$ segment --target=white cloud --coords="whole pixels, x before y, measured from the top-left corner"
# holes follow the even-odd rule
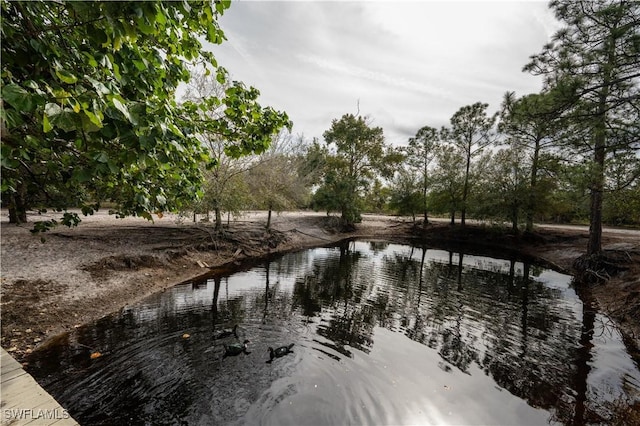
[[[229,41],[212,48],[220,64],[228,69],[234,77],[258,88],[262,92],[261,103],[286,111],[294,122],[294,132],[320,138],[332,121],[345,113],[356,113],[358,99],[361,113],[370,116],[375,125],[383,127],[388,142],[401,145],[423,125],[439,127],[460,107],[478,101],[489,103],[491,109],[496,110],[504,93],[509,89],[521,94],[539,91],[540,79],[521,72],[530,55],[537,53],[555,30],[555,21],[543,2],[460,2],[456,1],[378,2],[234,2],[220,21]]]

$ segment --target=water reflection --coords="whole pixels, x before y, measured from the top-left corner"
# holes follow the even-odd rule
[[[570,277],[526,263],[381,242],[348,242],[339,246],[289,254],[235,274],[225,273],[179,286],[83,328],[32,356],[28,370],[83,424],[218,424],[222,423],[297,424],[500,424],[591,423],[606,422],[611,414],[607,403],[620,396],[639,399],[640,375],[613,328],[607,328],[607,319],[582,303],[570,286]],[[223,359],[223,344],[235,341],[235,336],[218,342],[212,336],[238,323],[238,340],[250,339],[250,355]],[[269,363],[268,348],[295,343],[295,352]],[[95,350],[104,355],[92,361],[88,355]]]

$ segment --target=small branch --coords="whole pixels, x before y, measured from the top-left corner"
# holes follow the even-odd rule
[[[205,227],[205,228],[197,226],[195,228],[199,230],[204,231],[209,234],[210,238],[216,249],[218,248],[217,242],[213,234]]]
[[[586,272],[589,273],[604,281],[607,281],[611,279],[610,275],[605,271],[603,271],[606,276],[606,277],[602,275],[598,272],[591,269],[586,269],[585,273]]]

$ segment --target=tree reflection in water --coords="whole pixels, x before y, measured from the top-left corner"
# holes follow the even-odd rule
[[[385,383],[386,376],[373,377],[380,354],[380,341],[393,342],[400,365],[404,351],[416,351],[426,360],[438,360],[420,367],[427,370],[434,368],[453,383],[464,383],[460,378],[491,377],[493,386],[526,401],[528,405],[553,412],[553,419],[570,425],[606,421],[607,412],[601,408],[602,393],[589,380],[599,359],[593,355],[596,314],[587,299],[584,306],[564,281],[554,286],[552,272],[514,258],[502,260],[434,249],[426,246],[347,241],[336,247],[309,250],[269,259],[237,273],[227,271],[175,288],[76,331],[31,357],[29,370],[83,422],[90,424],[120,420],[126,422],[195,422],[224,423],[250,417],[260,423],[260,413],[273,411],[284,398],[301,397],[308,370],[300,373],[296,368],[313,368],[319,376],[346,387],[351,379],[342,376],[347,365],[353,368],[364,365],[363,374],[355,377],[364,387],[353,386],[352,399],[373,394],[372,383]],[[218,361],[223,344],[212,339],[216,332],[237,324],[240,338],[250,337],[252,356]],[[266,365],[267,347],[296,343],[296,352],[286,359]],[[100,349],[105,355],[96,362],[88,360],[91,347]],[[378,412],[402,412],[399,405],[377,407]],[[356,413],[353,422],[369,423],[371,419]],[[317,355],[330,362],[314,363],[312,355]],[[301,373],[303,377],[289,382],[284,379]]]
[[[471,365],[476,364],[501,387],[526,400],[534,407],[556,408],[558,420],[579,424],[583,423],[586,380],[588,374],[589,330],[593,329],[592,316],[584,315],[582,319],[591,323],[583,325],[556,289],[548,287],[535,279],[543,271],[539,267],[509,259],[507,272],[499,261],[471,256],[466,263],[464,253],[447,253],[448,260],[428,258],[429,247],[411,247],[409,251],[393,251],[385,255],[381,263],[374,266],[362,251],[354,249],[353,241],[339,246],[339,256],[323,260],[312,267],[312,272],[296,278],[293,307],[299,307],[305,316],[321,316],[323,323],[317,329],[317,334],[333,342],[324,344],[347,356],[352,356],[351,347],[368,353],[373,344],[375,326],[392,330],[401,329],[407,337],[437,351],[443,361],[439,366],[449,372],[449,365],[468,374]],[[368,251],[375,255],[388,247],[370,242]],[[573,420],[567,408],[576,406]]]

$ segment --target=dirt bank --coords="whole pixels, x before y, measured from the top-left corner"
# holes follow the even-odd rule
[[[44,235],[45,241],[29,232],[30,225],[19,226],[9,225],[6,211],[2,211],[1,236],[1,345],[19,359],[50,337],[113,312],[148,295],[206,272],[209,268],[269,254],[328,244],[349,237],[406,238],[416,236],[416,231],[407,219],[380,216],[367,216],[354,232],[345,233],[336,231],[335,221],[323,214],[292,212],[274,216],[271,233],[265,233],[266,213],[249,213],[239,221],[231,222],[224,239],[213,234],[210,224],[170,215],[158,218],[153,223],[137,218],[117,219],[102,212],[84,219],[79,228],[69,229],[60,227]],[[567,271],[586,245],[587,233],[583,230],[540,229],[534,238],[518,239],[487,229],[472,228],[463,232],[452,231],[444,222],[429,227],[423,235],[432,245],[454,244],[473,251],[488,251],[505,247],[543,259],[556,267]],[[629,269],[611,280],[606,286],[595,288],[594,293],[602,309],[614,317],[623,327],[630,340],[640,344],[640,233],[620,233],[606,232],[604,237],[605,247],[627,253],[630,259]]]

